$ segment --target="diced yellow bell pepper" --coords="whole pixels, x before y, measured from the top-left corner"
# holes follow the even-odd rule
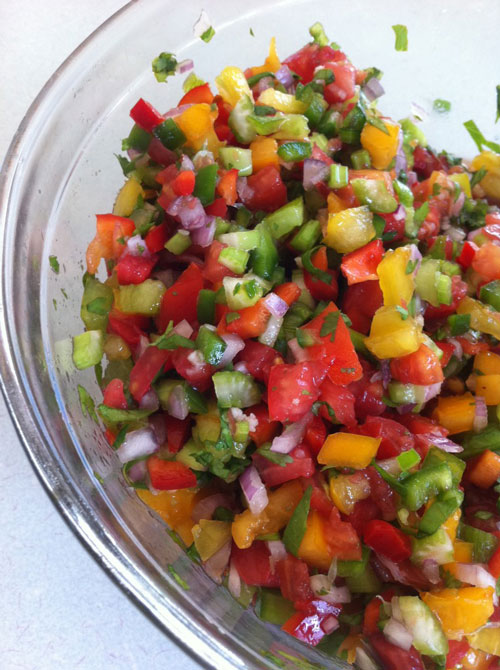
[[[359,646],[363,648],[365,643],[361,634],[359,633],[351,633],[345,637],[338,649],[337,653],[339,656],[342,655],[343,658],[346,652],[347,652],[345,659],[348,663],[353,664],[356,660],[356,651]]]
[[[275,139],[267,137],[259,136],[250,145],[250,149],[252,152],[252,167],[254,173],[266,166],[272,165],[278,168],[279,164],[279,158],[277,152],[278,148],[278,144]]]
[[[345,209],[336,213],[329,213],[327,226],[327,230],[324,241],[327,246],[331,247],[340,253],[349,253],[364,246],[374,238],[376,233],[373,223],[373,214],[366,205],[360,207]]]
[[[194,543],[202,561],[206,561],[227,543],[231,540],[231,522],[203,519],[201,519],[198,524],[194,525],[192,529]]]
[[[500,374],[477,376],[476,383],[475,392],[477,396],[482,396],[488,406],[491,406],[500,404]]]
[[[467,197],[470,198],[472,197],[470,182],[468,175],[464,172],[462,173],[457,173],[449,175],[449,179],[458,184]]]
[[[453,588],[421,593],[420,597],[440,619],[445,634],[451,639],[460,639],[462,635],[472,633],[485,624],[494,611],[493,600],[493,588],[465,587],[459,589]]]
[[[377,273],[384,300],[384,305],[388,306],[393,305],[403,305],[405,308],[409,303],[413,294],[415,286],[414,277],[413,273],[407,273],[407,269],[411,256],[411,250],[407,247],[400,247],[394,250],[388,250],[379,264],[377,268]]]
[[[455,540],[454,545],[454,554],[455,562],[460,563],[473,563],[473,543],[467,542],[460,540]]]
[[[372,321],[370,335],[364,341],[368,349],[376,356],[381,359],[395,358],[404,356],[418,350],[422,341],[422,332],[418,321],[409,315],[405,320],[395,306],[380,307],[376,312]]]
[[[272,37],[270,42],[269,53],[265,60],[264,65],[252,68],[252,75],[256,75],[265,72],[276,72],[281,68],[281,63],[276,50],[276,41],[275,37]]]
[[[461,516],[461,510],[457,509],[442,525],[442,527],[445,531],[449,537],[452,542],[455,542],[457,533],[458,526]]]
[[[478,371],[484,375],[500,375],[500,355],[488,351],[478,353],[475,357],[473,368],[474,371]]]
[[[355,480],[349,475],[341,475],[335,477],[331,477],[329,484],[330,497],[337,508],[344,514],[351,514],[356,503],[360,500],[367,498],[370,494],[370,486],[368,481],[364,478],[359,480]]]
[[[470,314],[471,318],[470,325],[471,329],[492,335],[497,339],[500,339],[500,312],[495,312],[489,309],[479,301],[469,297],[465,297],[458,305],[457,310],[457,314]]]
[[[253,98],[252,93],[245,76],[243,72],[240,68],[233,66],[228,66],[214,79],[219,92],[224,101],[234,107],[243,95],[248,95],[252,101]]]
[[[433,418],[437,420],[439,424],[446,428],[450,434],[456,434],[467,431],[472,430],[474,421],[475,411],[475,399],[471,393],[466,393],[460,396],[439,397],[437,406],[433,413]]]
[[[317,511],[313,510],[309,513],[307,521],[306,530],[298,551],[298,557],[302,560],[306,561],[309,565],[326,572],[329,568],[332,561],[332,557],[330,553],[326,542],[322,517]]]
[[[318,463],[335,467],[350,467],[356,469],[364,469],[369,465],[377,452],[381,439],[372,437],[341,432],[328,435],[317,457]]]
[[[303,495],[303,488],[296,479],[285,484],[268,494],[268,506],[258,515],[252,514],[249,509],[240,514],[236,515],[232,525],[232,535],[235,543],[241,550],[250,547],[256,536],[278,532],[287,524]]]
[[[218,112],[212,110],[210,106],[206,102],[193,105],[176,118],[176,122],[179,126],[185,135],[187,140],[186,144],[193,148],[196,151],[200,150],[204,145],[217,156],[220,143],[214,130],[213,124]]]
[[[293,95],[281,92],[272,88],[268,88],[261,93],[258,99],[258,103],[262,105],[268,105],[273,107],[277,110],[285,113],[296,114],[301,114],[306,111],[307,107],[305,103],[299,100]]]
[[[477,171],[484,167],[487,171],[485,175],[479,183],[483,189],[487,196],[497,199],[500,199],[500,154],[497,154],[491,151],[483,151],[472,160],[471,167],[473,171]]]
[[[387,168],[395,157],[398,149],[400,128],[399,124],[393,122],[387,119],[382,119],[389,133],[387,134],[373,125],[366,123],[361,134],[361,144],[370,154],[372,166],[379,170],[383,170]]]
[[[138,196],[144,196],[144,192],[139,182],[132,178],[130,178],[125,183],[120,190],[115,201],[113,209],[113,214],[118,216],[127,217],[133,212],[137,205]]]
[[[345,203],[339,196],[332,192],[330,192],[327,197],[327,204],[329,213],[337,213],[344,210],[348,209],[348,207]]]
[[[151,493],[149,490],[139,490],[137,492],[138,497],[147,505],[151,508],[179,535],[186,546],[190,546],[193,541],[192,528],[194,524],[191,515],[196,502],[204,496],[193,489],[185,489],[170,491],[161,491],[156,494]]]
[[[467,640],[473,648],[495,656],[500,656],[500,627],[496,627],[484,628],[471,635],[467,635]]]

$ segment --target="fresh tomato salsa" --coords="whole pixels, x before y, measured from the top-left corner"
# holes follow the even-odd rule
[[[127,485],[162,518],[189,555],[245,606],[254,606],[256,615],[300,640],[369,670],[496,669],[500,655],[500,541],[500,154],[498,145],[485,141],[472,121],[465,125],[484,149],[471,162],[431,148],[413,117],[396,121],[380,113],[375,100],[384,93],[377,68],[359,70],[316,23],[309,31],[314,40],[281,62],[273,39],[264,65],[244,70],[228,65],[210,84],[189,73],[179,105],[163,114],[142,98],[129,111],[134,123],[119,160],[126,179],[110,213],[98,214],[95,235],[87,249],[81,314],[86,330],[73,338],[76,368],[95,367],[103,398],[97,409],[109,448],[114,450]],[[193,67],[164,52],[152,64],[158,80]]]

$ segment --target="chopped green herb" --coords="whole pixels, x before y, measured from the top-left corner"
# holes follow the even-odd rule
[[[427,216],[429,212],[429,202],[424,202],[419,208],[415,210],[414,219],[415,223],[419,225],[423,223]]]
[[[94,469],[93,474],[94,476],[98,482],[102,485],[104,484],[104,480],[100,474],[96,471]]]
[[[409,314],[408,309],[401,307],[403,306],[397,305],[396,308],[402,319],[402,320],[406,320],[409,316]]]
[[[94,401],[90,395],[82,385],[78,384],[77,388],[79,396],[80,404],[83,416],[88,416],[96,423],[98,423],[98,418],[95,409],[95,405]]]
[[[392,26],[392,28],[395,34],[395,51],[408,51],[408,34],[407,27],[401,24],[397,24]]]
[[[175,74],[178,62],[174,54],[166,52],[163,52],[152,61],[152,70],[158,82],[165,82],[167,78]]]
[[[475,143],[479,151],[482,151],[483,145],[495,152],[500,154],[500,144],[490,141],[486,140],[484,136],[477,126],[473,120],[469,120],[463,124],[464,126]]]
[[[53,255],[52,255],[50,256],[49,257],[49,263],[51,268],[55,274],[59,274],[60,268],[59,262],[58,261],[57,256]]]
[[[202,33],[200,37],[203,41],[207,43],[211,41],[211,40],[215,34],[215,29],[211,26],[208,28]]]
[[[442,99],[435,99],[433,103],[433,108],[436,112],[441,113],[446,113],[450,111],[451,109],[451,104],[449,101]]]
[[[249,32],[252,37],[254,37],[255,36],[252,28],[250,26]]]
[[[309,512],[312,490],[312,486],[308,486],[302,498],[295,509],[287,525],[283,535],[283,541],[287,550],[295,556],[297,555],[299,548],[306,531],[306,525]]]
[[[382,119],[377,116],[373,113],[367,113],[366,117],[366,121],[371,125],[382,131],[384,134],[390,135],[389,130],[386,125],[382,120]]]
[[[323,323],[320,330],[320,336],[323,337],[331,335],[330,340],[332,343],[335,339],[338,323],[339,319],[341,316],[347,326],[351,326],[352,322],[350,321],[349,317],[338,310],[333,312],[328,313],[324,318]]]
[[[324,406],[327,410],[329,416],[331,420],[335,423],[337,422],[335,411],[333,409],[330,404],[325,401],[317,401],[312,406],[311,410],[315,416],[318,416],[321,406]]]
[[[116,436],[116,437],[111,447],[115,450],[119,448],[123,443],[125,439],[128,428],[127,424],[120,429],[120,430]]]
[[[186,581],[180,577],[180,576],[173,567],[172,565],[168,565],[168,570],[172,576],[179,586],[180,586],[186,591],[190,589],[190,588]]]
[[[485,177],[488,172],[488,171],[483,165],[478,171],[474,172],[470,181],[471,190],[472,189]]]
[[[405,274],[409,275],[409,274],[413,273],[418,263],[417,259],[413,260],[412,262],[412,260],[408,261],[405,271]]]
[[[265,445],[257,449],[257,453],[261,455],[271,462],[284,467],[288,463],[293,462],[293,458],[287,454],[276,452],[271,451],[270,445]]]

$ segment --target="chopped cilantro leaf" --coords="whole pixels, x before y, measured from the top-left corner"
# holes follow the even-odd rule
[[[226,315],[226,323],[228,324],[242,317],[241,316],[238,312],[228,312]]]
[[[449,101],[442,99],[435,99],[433,103],[433,110],[439,113],[446,113],[450,111],[451,109],[451,104]]]
[[[429,202],[424,202],[419,208],[415,210],[414,219],[415,223],[419,224],[419,225],[423,223],[427,216],[429,212]]]
[[[479,183],[481,182],[481,181],[486,175],[488,171],[483,165],[480,169],[473,173],[470,183],[471,189]]]
[[[392,28],[395,34],[395,51],[408,51],[408,34],[407,27],[401,24],[397,24],[392,26]]]
[[[463,124],[464,126],[475,143],[479,151],[482,151],[482,147],[485,146],[495,152],[500,154],[500,144],[490,141],[486,140],[484,136],[477,126],[473,120],[469,120]]]
[[[49,257],[49,263],[51,268],[55,274],[59,274],[60,266],[57,257],[58,256],[52,255],[50,256]]]
[[[252,28],[250,27],[249,31],[250,35],[254,37],[255,36]]]
[[[413,260],[409,260],[406,267],[405,272],[405,274],[409,275],[409,274],[413,273],[418,263],[417,259]]]
[[[165,82],[168,76],[175,74],[178,62],[174,54],[166,52],[163,52],[152,61],[152,70],[158,82]]]
[[[94,401],[90,395],[84,387],[78,384],[77,388],[79,396],[80,404],[83,416],[88,416],[96,423],[98,423],[98,419],[97,415],[95,411],[95,405]]]
[[[317,416],[322,405],[326,408],[326,409],[330,418],[333,422],[337,422],[335,412],[331,406],[327,402],[323,401],[318,401],[313,404],[311,409],[314,415]]]
[[[278,465],[283,467],[287,464],[293,462],[293,458],[287,454],[280,453],[272,451],[269,445],[264,445],[258,449],[256,453],[257,453],[264,457],[271,462]]]

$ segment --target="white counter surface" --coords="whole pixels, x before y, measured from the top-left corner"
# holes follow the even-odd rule
[[[174,670],[198,670],[202,667],[186,654],[135,605],[107,575],[89,554],[60,516],[35,475],[13,427],[4,401],[0,394],[0,535],[0,670],[101,670],[124,670],[166,668]],[[2,73],[0,81],[0,164],[24,114],[40,89],[52,73],[85,37],[125,3],[121,0],[85,0],[79,3],[67,0],[36,0],[30,3],[4,1],[0,2],[0,50],[2,54]]]

